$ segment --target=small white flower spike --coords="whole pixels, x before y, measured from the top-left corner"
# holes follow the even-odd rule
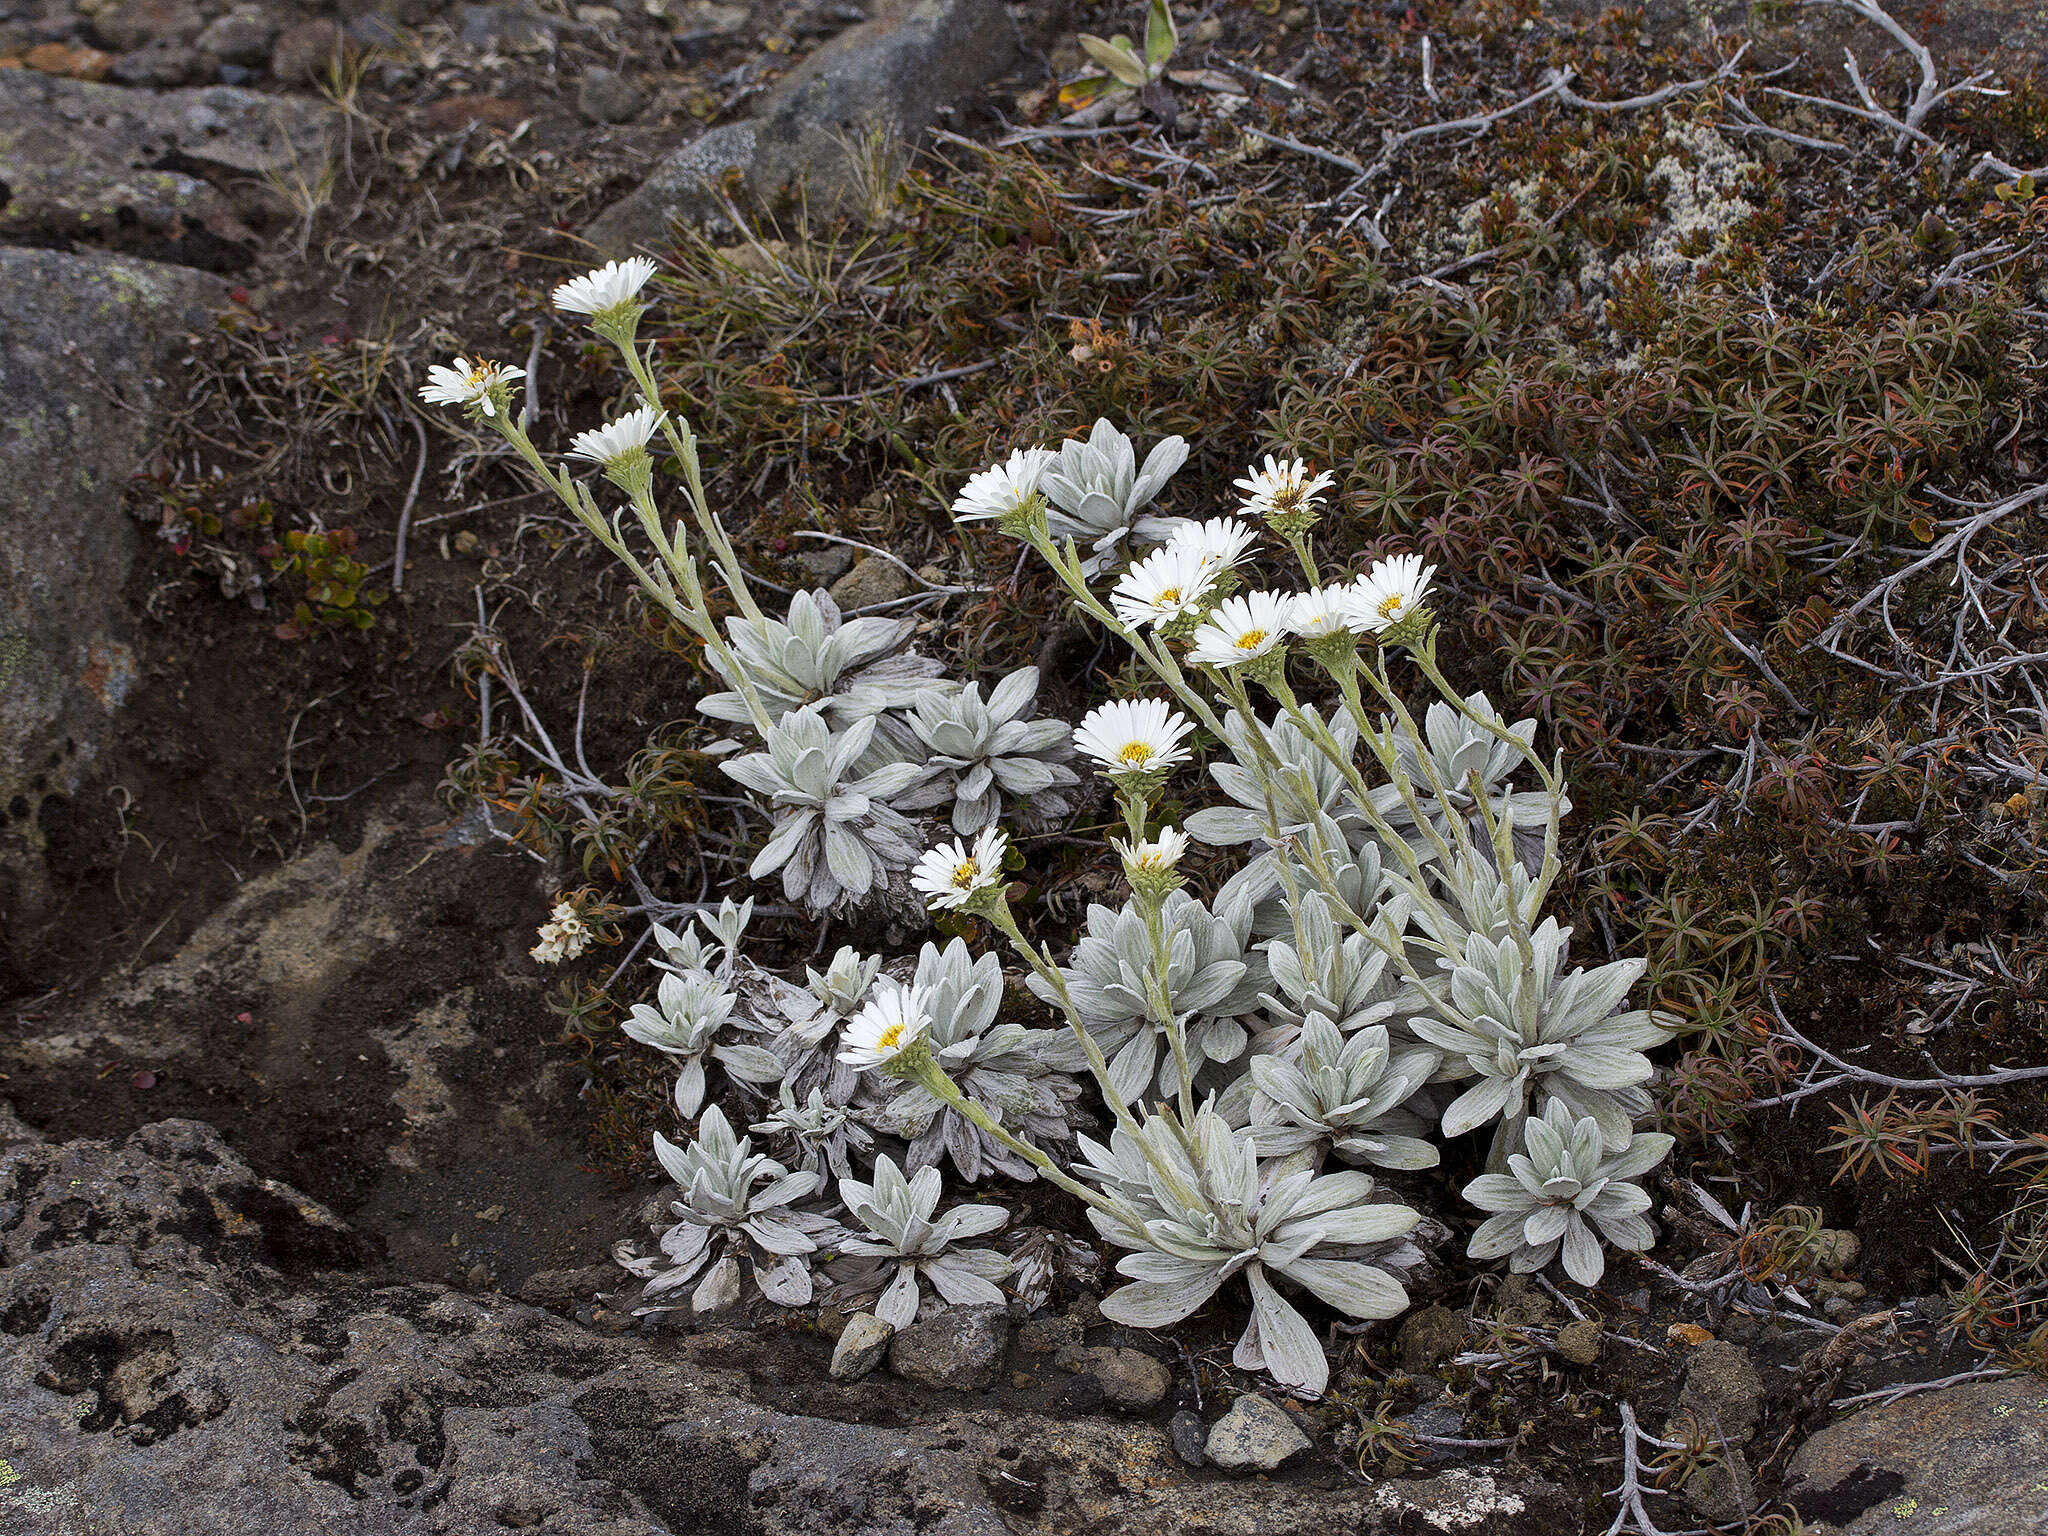
[[[1322,492],[1334,485],[1334,478],[1326,472],[1310,476],[1308,465],[1299,459],[1283,460],[1267,455],[1262,469],[1253,469],[1233,483],[1244,495],[1241,512],[1270,520],[1315,511],[1320,505]]]
[[[1190,843],[1187,834],[1171,826],[1162,828],[1156,838],[1138,841],[1134,844],[1112,837],[1111,842],[1130,874],[1157,874],[1174,870]]]
[[[1219,517],[1183,526],[1172,535],[1166,548],[1191,552],[1202,569],[1214,575],[1229,571],[1238,564],[1257,537],[1256,529],[1236,517]]]
[[[1409,619],[1419,607],[1430,586],[1436,566],[1425,566],[1420,555],[1397,555],[1380,561],[1351,585],[1347,594],[1357,629],[1367,632],[1384,633]]]
[[[1331,637],[1360,627],[1353,609],[1351,589],[1334,585],[1300,593],[1293,599],[1290,610],[1290,623],[1293,633],[1305,639],[1313,640]]]

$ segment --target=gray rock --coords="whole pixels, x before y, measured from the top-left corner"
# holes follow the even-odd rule
[[[893,1326],[863,1311],[847,1319],[835,1347],[829,1370],[833,1380],[857,1380],[865,1376],[880,1363],[896,1331]]]
[[[664,13],[671,24],[677,41],[686,44],[724,37],[736,33],[748,23],[752,14],[747,6],[712,0],[681,0],[681,3],[667,5]]]
[[[1966,1383],[1866,1408],[1817,1432],[1797,1450],[1787,1468],[1784,1495],[1814,1529],[1856,1536],[2035,1536],[2048,1526],[2048,1482],[2041,1470],[2048,1462],[2048,1388],[2037,1377],[2017,1376],[2007,1379]]]
[[[890,1347],[890,1369],[899,1377],[933,1388],[957,1391],[978,1391],[992,1385],[1000,1369],[1007,1341],[1008,1321],[1006,1309],[998,1306],[951,1306],[897,1334]]]
[[[796,560],[815,584],[827,586],[846,574],[854,562],[855,556],[852,549],[844,545],[828,544],[808,549],[797,555]]]
[[[1263,1395],[1248,1394],[1239,1398],[1210,1429],[1204,1450],[1207,1461],[1225,1470],[1250,1473],[1274,1471],[1313,1449],[1311,1440],[1285,1411]]]
[[[337,115],[323,103],[222,86],[148,92],[74,81],[23,69],[0,71],[0,160],[11,195],[0,206],[0,243],[86,245],[221,272],[245,265],[258,242],[231,196],[257,197],[267,175],[318,177],[336,146]],[[191,164],[195,173],[160,168],[167,162]],[[196,171],[222,171],[217,187]]]
[[[319,17],[301,22],[286,29],[275,38],[270,56],[270,71],[285,86],[300,86],[318,83],[326,79],[351,50],[351,40],[331,18]]]
[[[0,1354],[0,1530],[11,1536],[502,1536],[508,1528],[565,1536],[644,1536],[660,1531],[800,1536],[1007,1536],[1009,1511],[1029,1507],[1031,1530],[1140,1536],[1327,1536],[1331,1531],[1438,1530],[1492,1536],[1571,1528],[1575,1513],[1554,1487],[1453,1474],[1327,1488],[1196,1480],[1159,1427],[1100,1418],[1059,1421],[1023,1412],[920,1412],[908,1427],[866,1426],[771,1410],[753,1400],[749,1364],[773,1365],[774,1336],[724,1330],[661,1338],[606,1336],[499,1296],[467,1297],[434,1285],[367,1281],[348,1230],[297,1192],[261,1179],[205,1126],[167,1121],[114,1144],[91,1141],[0,1149],[0,1187],[17,1211],[0,1214],[0,1316],[10,1334]]]
[[[593,65],[584,72],[578,88],[578,111],[590,122],[596,124],[614,124],[629,121],[641,111],[645,103],[644,93],[613,69]]]
[[[1173,1415],[1168,1429],[1176,1455],[1189,1467],[1199,1468],[1206,1464],[1205,1449],[1208,1431],[1199,1414],[1184,1408]]]
[[[519,52],[544,50],[552,45],[559,24],[555,19],[523,6],[510,6],[472,4],[459,7],[456,22],[457,37],[464,45],[482,50]]]
[[[885,145],[879,159],[898,163],[946,106],[972,93],[1007,69],[1018,47],[1014,24],[998,0],[889,0],[873,19],[849,29],[817,50],[764,98],[750,122],[719,127],[670,155],[637,191],[601,215],[585,232],[601,253],[613,256],[666,242],[673,223],[715,221],[721,206],[706,184],[732,169],[740,170],[754,200],[780,212],[801,206],[813,213],[858,213],[872,191],[874,156],[860,147],[873,139]]]
[[[747,173],[754,161],[758,128],[750,121],[716,126],[663,159],[639,189],[601,214],[585,232],[599,255],[619,257],[643,248],[661,249],[672,242],[672,228],[679,223],[697,223],[713,228],[728,227],[716,189],[730,172]]]
[[[188,85],[209,78],[213,72],[211,65],[194,47],[171,40],[159,40],[117,58],[109,71],[110,78],[124,85],[154,87],[174,87]]]
[[[1559,1321],[1559,1311],[1553,1300],[1526,1275],[1510,1274],[1501,1279],[1493,1298],[1495,1312],[1503,1321],[1545,1326]]]
[[[1715,1525],[1735,1525],[1743,1523],[1758,1508],[1754,1477],[1745,1455],[1740,1449],[1730,1446],[1721,1448],[1712,1460],[1704,1461],[1686,1476],[1680,1488],[1687,1506],[1705,1522]]]
[[[903,598],[913,591],[912,578],[894,561],[871,555],[860,558],[848,572],[829,587],[830,594],[843,613],[851,613],[861,608]]]
[[[1082,1330],[1079,1324],[1071,1319],[1059,1316],[1048,1316],[1028,1320],[1019,1327],[1017,1334],[1017,1347],[1025,1353],[1038,1354],[1054,1353],[1079,1344],[1082,1338]]]
[[[600,1293],[621,1290],[635,1283],[618,1265],[594,1265],[570,1269],[547,1269],[534,1272],[521,1283],[518,1292],[519,1299],[530,1305],[563,1312]]]
[[[1172,1386],[1172,1371],[1165,1365],[1151,1356],[1131,1348],[1105,1348],[1093,1351],[1087,1370],[1101,1386],[1104,1399],[1112,1406],[1134,1412],[1150,1411],[1162,1401]]]
[[[92,14],[90,29],[99,43],[112,52],[127,53],[161,42],[190,43],[205,23],[199,11],[180,0],[124,0],[117,4],[102,7]]]
[[[0,398],[7,402],[0,416],[0,902],[17,930],[36,917],[48,901],[38,810],[46,796],[72,794],[111,733],[116,712],[137,680],[136,664],[110,597],[120,592],[140,539],[121,507],[121,488],[152,443],[170,354],[185,331],[201,326],[225,296],[224,284],[198,273],[115,257],[0,247]]]
[[[4,1100],[0,1100],[0,1147],[15,1143],[38,1143],[44,1140],[42,1134],[29,1125],[17,1115],[11,1104]]]
[[[193,44],[198,50],[222,62],[245,66],[261,66],[269,59],[272,46],[281,29],[279,21],[259,11],[238,10],[216,18],[199,33]]]
[[[1812,1261],[1815,1268],[1827,1271],[1838,1271],[1853,1268],[1860,1255],[1860,1238],[1851,1230],[1822,1228],[1814,1233],[1811,1247]]]

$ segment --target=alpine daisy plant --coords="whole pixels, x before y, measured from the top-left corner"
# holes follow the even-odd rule
[[[481,422],[624,568],[717,680],[697,710],[737,737],[707,749],[737,790],[736,868],[781,888],[780,935],[794,953],[822,956],[824,918],[864,925],[819,969],[774,972],[739,953],[752,908],[666,901],[642,888],[656,982],[623,1031],[674,1063],[679,1139],[654,1138],[676,1194],[656,1255],[621,1249],[652,1307],[686,1286],[699,1311],[745,1299],[801,1306],[825,1283],[900,1327],[931,1306],[1004,1301],[1006,1281],[1034,1300],[1090,1251],[1078,1225],[1032,1237],[1029,1284],[982,1239],[1008,1223],[1000,1205],[947,1203],[948,1180],[1045,1180],[1074,1200],[1121,1278],[1102,1314],[1127,1327],[1169,1330],[1202,1309],[1224,1308],[1239,1335],[1233,1362],[1310,1397],[1330,1382],[1322,1335],[1336,1321],[1390,1319],[1460,1218],[1471,1257],[1595,1284],[1611,1259],[1654,1242],[1643,1181],[1670,1152],[1671,1138],[1642,1129],[1657,1049],[1678,1021],[1631,999],[1646,971],[1639,958],[1569,967],[1571,930],[1545,911],[1561,873],[1560,822],[1571,810],[1561,756],[1538,751],[1537,728],[1452,685],[1438,664],[1436,607],[1458,581],[1409,551],[1335,570],[1315,531],[1343,503],[1338,477],[1278,446],[1235,480],[1236,515],[1195,517],[1181,437],[1139,447],[1108,419],[1054,447],[1022,446],[963,479],[950,508],[970,542],[994,531],[1026,545],[1123,670],[1123,695],[1080,712],[1081,679],[951,677],[935,619],[843,611],[822,591],[763,605],[708,493],[693,429],[665,398],[635,337],[655,264],[637,257],[562,283],[554,302],[612,344],[638,398],[553,453],[531,439],[514,398],[523,370],[462,357],[432,370],[421,396]],[[1083,914],[1031,892],[1054,853],[1101,834]],[[563,902],[533,956],[572,965],[591,929]],[[1454,1189],[1444,1144],[1471,1135],[1487,1171]],[[726,1105],[770,1150],[734,1136]],[[949,939],[911,948],[927,920]]]

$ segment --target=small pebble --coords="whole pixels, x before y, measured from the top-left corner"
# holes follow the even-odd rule
[[[1555,1343],[1558,1356],[1571,1363],[1582,1366],[1592,1366],[1600,1358],[1604,1329],[1599,1321],[1590,1319],[1574,1322],[1559,1330]]]
[[[1174,1413],[1170,1423],[1170,1434],[1176,1454],[1189,1467],[1202,1467],[1206,1461],[1204,1449],[1207,1438],[1207,1429],[1198,1413],[1185,1409]]]
[[[874,1369],[887,1351],[896,1331],[893,1326],[869,1313],[855,1313],[846,1319],[837,1341],[829,1370],[831,1379],[845,1381],[858,1380]]]
[[[1228,1412],[1211,1427],[1203,1450],[1208,1461],[1225,1470],[1244,1472],[1271,1472],[1312,1450],[1312,1443],[1296,1422],[1282,1408],[1260,1394],[1247,1394],[1236,1401]]]

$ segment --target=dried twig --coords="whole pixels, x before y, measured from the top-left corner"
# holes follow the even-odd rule
[[[424,422],[415,416],[414,423],[418,437],[419,453],[414,474],[398,517],[392,566],[393,570],[391,589],[394,593],[403,591],[407,542],[413,512],[421,487],[428,457],[428,436]]]

